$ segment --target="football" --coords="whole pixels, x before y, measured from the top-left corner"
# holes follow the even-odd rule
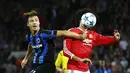
[[[81,21],[82,25],[88,28],[90,28],[94,26],[95,26],[96,22],[96,16],[92,13],[88,12],[86,13],[81,16]]]

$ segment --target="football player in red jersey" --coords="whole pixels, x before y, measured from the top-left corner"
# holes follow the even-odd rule
[[[118,31],[116,30],[114,31],[114,35],[112,36],[104,36],[95,32],[96,31],[88,30],[88,28],[89,27],[85,26],[84,25],[81,21],[79,24],[79,27],[73,28],[70,29],[70,31],[80,34],[84,32],[87,34],[85,35],[87,35],[85,40],[82,40],[74,39],[66,37],[64,41],[64,50],[63,48],[64,54],[65,56],[69,57],[68,66],[67,64],[68,73],[90,73],[89,68],[89,64],[91,64],[92,63],[90,59],[93,48],[93,47],[101,45],[105,45],[112,44],[116,43],[120,38],[120,35]],[[83,13],[81,16],[82,18],[82,15],[84,14],[81,9],[79,12]],[[85,13],[87,13],[87,9],[86,11]],[[83,10],[84,11],[84,8]]]

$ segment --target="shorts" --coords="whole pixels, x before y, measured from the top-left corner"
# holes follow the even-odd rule
[[[56,70],[55,65],[56,64],[48,63],[43,63],[45,64],[36,65],[38,64],[33,64],[33,69],[29,72],[32,73],[55,73],[55,68]]]
[[[90,73],[90,71],[89,70],[85,72],[80,71],[76,70],[67,70],[67,73]]]

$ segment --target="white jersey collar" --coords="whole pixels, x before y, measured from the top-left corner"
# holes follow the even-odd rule
[[[78,29],[86,33],[87,33],[88,30],[84,30],[86,31],[82,30],[79,26]]]

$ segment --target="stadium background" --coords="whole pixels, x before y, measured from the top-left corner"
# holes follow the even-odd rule
[[[114,29],[118,29],[121,35],[121,39],[118,43],[114,45],[104,46],[95,47],[92,54],[92,58],[93,63],[90,67],[91,72],[94,73],[98,65],[98,60],[105,60],[106,62],[106,66],[111,69],[114,73],[130,73],[130,33],[129,35],[130,29],[130,25],[129,27],[130,21],[130,9],[129,11],[130,4],[130,0],[19,0],[0,0],[0,73],[21,73],[21,70],[20,63],[22,59],[25,54],[27,43],[24,38],[26,33],[28,29],[25,24],[22,16],[24,12],[32,8],[39,12],[40,16],[39,16],[41,23],[41,27],[45,29],[68,29],[79,25],[74,24],[74,18],[73,16],[75,12],[79,9],[85,8],[89,8],[94,11],[97,15],[98,21],[96,25],[92,30],[94,30],[104,35],[112,35]],[[62,49],[62,43],[61,43],[63,39],[59,38],[58,38],[53,42],[55,42],[56,48],[55,56],[56,58],[58,52]],[[29,73],[29,71],[31,67],[31,60],[30,60],[23,71],[23,73]]]

